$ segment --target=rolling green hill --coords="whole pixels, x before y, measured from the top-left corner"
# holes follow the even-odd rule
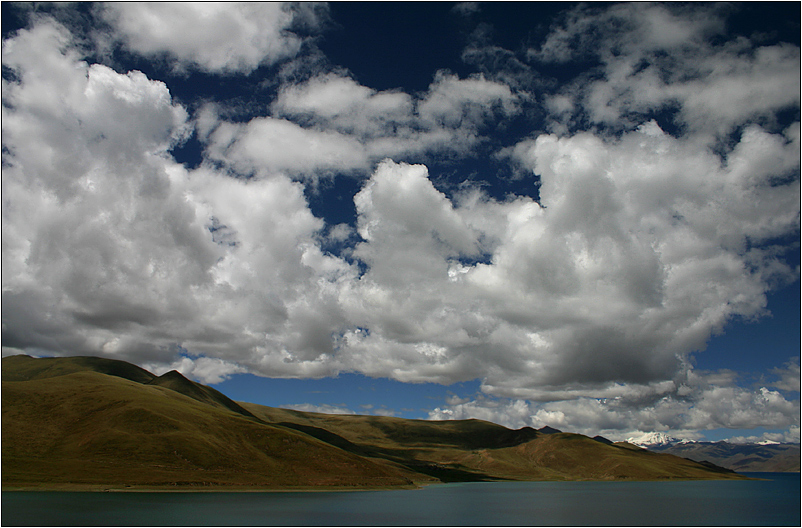
[[[214,389],[188,380],[175,370],[159,377],[126,362],[87,357],[35,359],[24,355],[2,359],[2,482],[4,489],[212,488],[233,489],[319,489],[409,487],[438,482],[497,480],[619,480],[741,478],[736,474],[667,454],[651,453],[568,433],[547,434],[528,428],[513,430],[481,420],[432,421],[373,416],[352,416],[309,413],[234,402]]]

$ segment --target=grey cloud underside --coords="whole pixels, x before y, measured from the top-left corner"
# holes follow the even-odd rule
[[[655,415],[683,408],[682,392],[690,389],[700,402],[724,401],[704,382],[687,384],[687,354],[698,350],[732,318],[762,316],[769,286],[799,277],[781,258],[785,248],[770,241],[799,233],[799,122],[779,129],[764,118],[799,103],[799,47],[784,45],[758,48],[744,59],[742,42],[714,47],[705,37],[720,30],[714,22],[686,25],[693,13],[671,13],[661,6],[616,6],[593,19],[579,11],[530,56],[554,62],[571,58],[573,36],[614,16],[627,21],[623,34],[592,33],[622,52],[601,58],[601,78],[544,96],[551,134],[537,134],[509,146],[501,153],[539,187],[539,199],[516,195],[500,201],[473,187],[449,197],[435,187],[425,166],[392,161],[419,153],[463,155],[482,140],[482,126],[520,114],[535,98],[492,75],[459,76],[440,71],[426,93],[378,92],[343,74],[321,74],[281,88],[269,114],[241,123],[228,122],[210,105],[191,115],[171,98],[169,87],[138,72],[123,74],[101,65],[83,62],[67,29],[47,19],[3,42],[3,62],[18,78],[3,82],[3,346],[20,350],[99,354],[157,366],[176,365],[207,381],[246,371],[265,376],[322,377],[349,370],[406,381],[450,383],[481,378],[486,395],[555,402],[536,409],[523,401],[510,411],[560,427],[569,411],[580,417],[591,396],[621,398],[619,406],[598,414],[608,429],[625,428],[623,407],[642,398],[671,397],[637,422],[692,429],[706,423],[701,415],[670,424]],[[168,38],[136,25],[151,10],[168,21],[183,16],[182,8],[112,4],[102,13],[132,51],[146,55],[165,52],[181,64],[211,71],[250,71],[266,61],[290,60],[301,46],[286,30],[293,13],[279,8],[267,36],[282,46],[232,40],[220,49],[187,47],[205,4],[191,5],[181,33]],[[357,226],[328,226],[310,211],[303,189],[321,173],[363,173],[365,182],[354,198]],[[167,153],[195,127],[204,143],[206,162],[189,171]],[[688,132],[674,137],[641,115],[670,101]],[[795,408],[769,394],[731,394],[746,408],[768,397],[783,423]],[[226,10],[227,25],[249,28],[248,8]],[[324,251],[325,234],[347,246],[338,256]],[[598,125],[594,132],[575,132],[578,115]],[[475,403],[453,404],[452,413],[483,410]],[[719,138],[737,128],[737,138],[722,151]],[[709,413],[707,423],[739,425]],[[633,68],[647,59],[666,62]]]

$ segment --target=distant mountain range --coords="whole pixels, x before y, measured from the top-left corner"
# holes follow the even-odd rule
[[[122,489],[357,489],[411,487],[440,482],[514,480],[605,480],[736,479],[744,478],[729,470],[664,453],[653,453],[629,444],[558,431],[552,428],[513,430],[482,420],[429,421],[377,416],[332,415],[280,409],[232,400],[216,390],[189,380],[174,370],[159,377],[130,363],[93,357],[43,358],[15,356],[2,358],[2,489],[73,490]]]
[[[714,442],[704,442],[675,438],[660,432],[654,432],[630,438],[626,442],[646,449],[652,452],[667,453],[701,462],[709,462],[739,472],[800,472],[800,444],[788,443],[764,442],[749,444],[735,444],[724,441]]]

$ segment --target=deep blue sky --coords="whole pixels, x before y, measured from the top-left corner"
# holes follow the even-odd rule
[[[212,4],[28,4],[3,2],[3,354],[63,355],[93,354],[129,360],[159,373],[175,368],[239,400],[311,410],[388,414],[416,418],[484,418],[513,427],[547,425],[616,439],[655,429],[695,438],[755,437],[799,441],[800,284],[799,279],[799,3],[686,4],[503,2],[453,4],[436,2],[226,5],[221,12]]]

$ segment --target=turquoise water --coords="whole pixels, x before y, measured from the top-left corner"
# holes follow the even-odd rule
[[[666,526],[800,526],[800,474],[748,474],[771,480],[759,481],[637,482],[519,482],[467,483],[429,486],[421,490],[314,493],[255,493],[181,492],[156,493],[2,492],[2,526],[359,526],[561,526]]]

